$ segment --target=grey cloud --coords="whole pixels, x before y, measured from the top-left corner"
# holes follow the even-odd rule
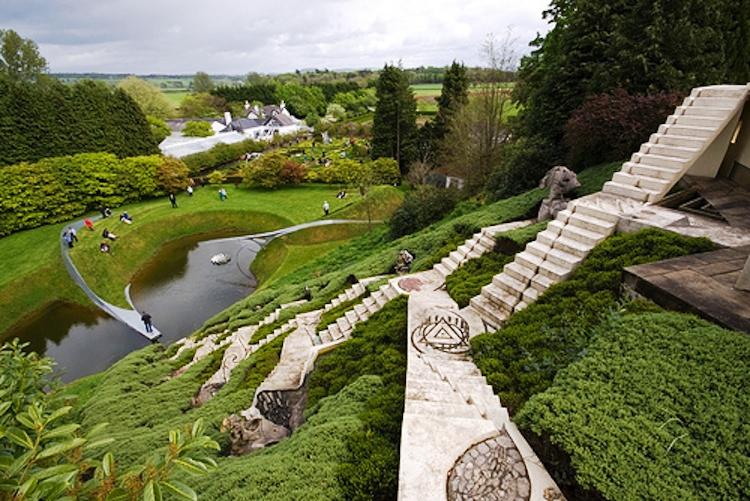
[[[216,73],[242,74],[250,71],[275,72],[314,67],[342,68],[380,67],[384,62],[402,60],[406,66],[425,64],[444,65],[456,58],[470,64],[478,64],[479,45],[487,32],[502,33],[507,25],[513,25],[522,51],[536,33],[548,29],[540,17],[548,0],[531,0],[522,4],[509,0],[289,0],[277,2],[234,0],[215,2],[203,0],[1,0],[0,5],[0,27],[13,29],[37,41],[53,72],[73,72],[191,73],[200,70]]]

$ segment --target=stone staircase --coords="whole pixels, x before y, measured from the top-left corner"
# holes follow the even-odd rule
[[[655,202],[664,197],[677,182],[697,164],[699,169],[702,158],[720,165],[725,150],[717,139],[723,132],[727,132],[727,144],[748,94],[748,85],[723,85],[692,89],[691,93],[675,111],[641,147],[612,179],[604,185],[603,192],[626,197],[642,202]],[[711,150],[715,145],[716,151],[712,154]],[[718,155],[717,160],[710,158]]]
[[[541,500],[548,492],[558,492],[555,484],[514,424],[492,389],[468,356],[469,324],[461,321],[462,316],[456,305],[444,291],[434,289],[428,285],[422,291],[412,292],[409,298],[409,334],[406,391],[401,440],[398,500],[495,499]],[[443,317],[456,319],[445,324],[454,326],[451,330],[438,332]]]
[[[356,324],[367,320],[370,316],[378,311],[388,302],[402,293],[390,280],[369,296],[364,298],[361,303],[356,304],[342,315],[334,322],[312,336],[313,345],[323,345],[348,339]],[[361,286],[361,292],[356,297],[363,295],[366,289],[367,283],[373,283],[383,277],[373,277],[364,280],[355,286]],[[332,308],[324,308],[325,312]],[[344,301],[339,301],[338,304]]]
[[[298,306],[307,302],[306,300],[300,300],[281,305],[261,320],[258,324],[241,327],[227,337],[228,329],[221,333],[214,333],[197,340],[190,338],[184,338],[176,342],[179,346],[178,350],[169,360],[176,360],[185,351],[196,347],[196,352],[190,362],[176,371],[175,375],[180,375],[196,363],[211,353],[227,345],[249,347],[252,336],[260,327],[274,323],[279,319],[281,312],[285,309]],[[278,329],[273,332],[277,333]]]
[[[433,269],[439,273],[442,277],[446,277],[469,260],[480,256],[485,253],[493,250],[495,246],[495,235],[503,232],[508,231],[526,226],[533,222],[529,220],[500,224],[483,228],[455,250],[445,257],[438,263],[434,265]]]
[[[241,328],[215,347],[214,350],[229,344],[229,347],[225,350],[220,368],[203,384],[193,400],[193,405],[201,405],[211,399],[221,387],[229,381],[232,370],[240,363],[261,347],[271,342],[279,336],[299,327],[303,313],[296,316],[277,328],[267,336],[252,345],[251,340],[256,331],[261,327],[277,322],[283,309],[303,304],[307,301],[298,301],[293,303],[282,305],[256,325]],[[327,311],[342,303],[359,297],[365,293],[367,284],[382,277],[373,277],[359,282],[348,288],[324,306],[322,311]]]
[[[614,232],[621,216],[637,211],[645,204],[660,201],[684,174],[691,172],[706,173],[707,168],[718,169],[750,89],[746,86],[714,86],[695,89],[649,140],[604,186],[603,191],[573,201],[525,249],[481,290],[481,294],[471,299],[468,309],[479,315],[488,327],[498,329],[510,315],[533,302],[552,285],[568,277],[596,245]]]

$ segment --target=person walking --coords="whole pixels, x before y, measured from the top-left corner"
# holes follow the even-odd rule
[[[146,312],[144,312],[141,317],[142,322],[143,321],[145,328],[146,332],[149,333],[153,332],[152,319],[152,318],[150,314]]]
[[[192,186],[188,186],[186,191],[187,191],[188,196],[192,197],[193,195],[193,188]]]
[[[69,248],[73,248],[74,244],[73,238],[68,230],[65,230],[62,236],[62,238]]]
[[[176,208],[178,207],[177,204],[176,197],[174,193],[170,192],[168,196],[172,208]]]
[[[78,242],[77,232],[75,228],[71,226],[69,228],[68,226],[68,231],[71,236],[71,237],[74,242]]]
[[[323,208],[324,214],[326,216],[329,214],[330,206],[327,201],[324,201],[322,208]]]

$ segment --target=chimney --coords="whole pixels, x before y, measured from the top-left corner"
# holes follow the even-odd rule
[[[230,112],[226,111],[224,114],[225,125],[229,126],[230,125],[232,121],[232,117]]]

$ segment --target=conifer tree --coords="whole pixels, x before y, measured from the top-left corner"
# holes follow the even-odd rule
[[[454,61],[446,72],[443,81],[441,94],[438,100],[438,111],[435,120],[435,128],[433,133],[436,141],[442,140],[445,136],[455,115],[461,107],[468,103],[468,95],[469,83],[466,68],[464,65]]]
[[[409,163],[416,158],[417,150],[416,103],[406,75],[401,68],[386,64],[379,77],[376,86],[376,92],[377,102],[373,125],[372,154],[373,159],[384,157],[390,157],[397,160],[402,174],[406,173]]]

